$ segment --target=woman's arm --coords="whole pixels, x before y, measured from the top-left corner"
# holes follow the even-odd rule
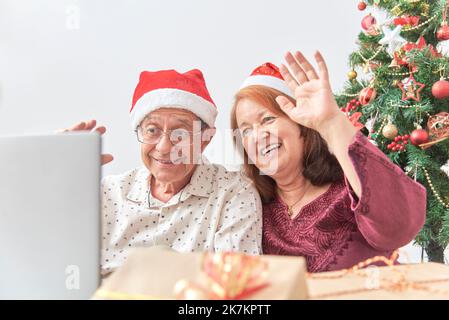
[[[409,178],[400,168],[392,163],[384,154],[356,129],[339,109],[331,89],[327,67],[321,54],[317,52],[315,56],[319,70],[318,74],[301,52],[289,53],[285,56],[289,71],[286,66],[281,66],[280,70],[285,80],[294,94],[296,105],[284,96],[279,96],[276,100],[287,115],[299,124],[318,131],[326,141],[331,152],[335,155],[344,171],[346,184],[351,201],[351,208],[354,213],[360,231],[370,245],[380,250],[389,250],[397,248],[406,244],[414,238],[424,224],[426,212],[426,190],[423,186]]]
[[[395,165],[357,129],[348,120],[342,112],[341,117],[337,117],[326,124],[320,133],[327,143],[330,150],[336,157],[344,172],[346,186],[351,200],[351,208],[354,212],[359,230],[370,245],[380,250],[391,250],[405,245],[415,238],[425,221],[426,207],[426,190],[423,186],[409,178],[399,167]]]
[[[370,245],[380,250],[391,250],[405,245],[414,239],[425,222],[426,206],[426,190],[423,186],[409,178],[400,168],[392,163],[385,154],[374,145],[341,113],[341,116],[334,118],[326,124],[320,133],[327,143],[330,150],[336,157],[344,172],[346,186],[351,200],[351,208],[354,212],[357,224],[361,233]]]
[[[360,198],[361,194],[361,182],[352,163],[348,153],[348,148],[353,141],[358,129],[353,126],[352,124],[343,113],[337,115],[322,126],[322,128],[319,133],[327,143],[329,149],[332,154],[334,154],[343,170],[344,174],[351,186],[356,196]]]
[[[351,208],[354,213],[359,230],[370,245],[381,250],[391,250],[405,245],[414,239],[424,224],[426,215],[426,188],[406,175],[400,167],[391,162],[389,158],[366,138],[361,132],[357,132],[352,143],[348,146],[348,153],[350,160],[361,183],[361,195],[358,197],[353,194],[347,178],[345,176],[345,182],[351,201]]]

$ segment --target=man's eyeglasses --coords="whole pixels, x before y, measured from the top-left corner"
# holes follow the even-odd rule
[[[139,127],[135,131],[137,136],[137,140],[141,143],[148,144],[156,144],[159,142],[163,135],[167,135],[173,145],[184,146],[188,146],[193,144],[194,135],[201,134],[201,131],[197,132],[187,131],[189,130],[178,128],[180,129],[169,130],[165,132],[161,129],[155,126]]]

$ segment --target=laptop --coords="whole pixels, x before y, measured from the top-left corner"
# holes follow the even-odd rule
[[[80,132],[48,135],[0,136],[0,299],[90,299],[99,285],[100,273],[100,178],[101,172],[100,165],[101,139],[98,133]]]

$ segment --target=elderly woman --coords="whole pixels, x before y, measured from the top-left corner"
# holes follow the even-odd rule
[[[144,165],[123,174],[105,177],[102,182],[103,241],[102,248],[102,275],[106,274],[120,266],[127,257],[128,249],[139,246],[165,245],[182,252],[205,251],[239,251],[249,254],[257,254],[261,252],[262,211],[260,197],[252,182],[238,173],[226,171],[223,166],[208,164],[202,153],[215,132],[214,125],[217,111],[206,87],[202,73],[195,69],[184,73],[168,70],[141,73],[139,82],[135,90],[131,112],[131,121],[140,145],[140,155]],[[68,130],[96,130],[103,134],[107,128],[101,126],[94,129],[95,121],[81,123]],[[103,155],[103,164],[112,161],[112,155]]]
[[[332,93],[327,68],[321,54],[317,52],[315,56],[319,69],[319,74],[299,51],[294,54],[288,52],[285,57],[288,68],[282,64],[280,69],[269,63],[257,68],[237,93],[231,116],[232,127],[239,130],[235,139],[238,147],[243,147],[245,172],[254,182],[263,200],[263,236],[262,245],[264,254],[294,255],[306,257],[309,272],[320,272],[350,267],[363,260],[376,255],[389,256],[393,250],[410,242],[417,234],[424,223],[426,210],[426,192],[424,187],[412,180],[359,132],[339,109]]]

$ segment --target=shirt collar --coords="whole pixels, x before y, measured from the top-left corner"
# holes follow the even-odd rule
[[[148,169],[144,166],[143,166],[136,172],[135,179],[133,183],[131,183],[131,187],[126,197],[130,200],[136,202],[142,203],[142,202],[146,201],[149,190],[149,186],[148,181],[149,181],[150,173]]]
[[[209,162],[205,156],[202,156],[202,162],[197,165],[189,183],[184,189],[183,195],[181,196],[181,200],[187,199],[188,194],[201,197],[209,197],[213,189],[213,175],[210,174],[210,171],[215,170],[213,166],[209,165]]]
[[[201,163],[197,165],[189,183],[181,191],[180,201],[184,201],[191,195],[202,197],[209,197],[209,196],[213,189],[213,179],[210,171],[215,169],[209,162],[203,154]],[[149,180],[151,173],[144,165],[136,172],[134,183],[131,183],[131,187],[126,197],[130,200],[136,202],[141,203],[148,200],[148,195],[150,191],[149,184]],[[177,198],[176,194],[173,198]]]

